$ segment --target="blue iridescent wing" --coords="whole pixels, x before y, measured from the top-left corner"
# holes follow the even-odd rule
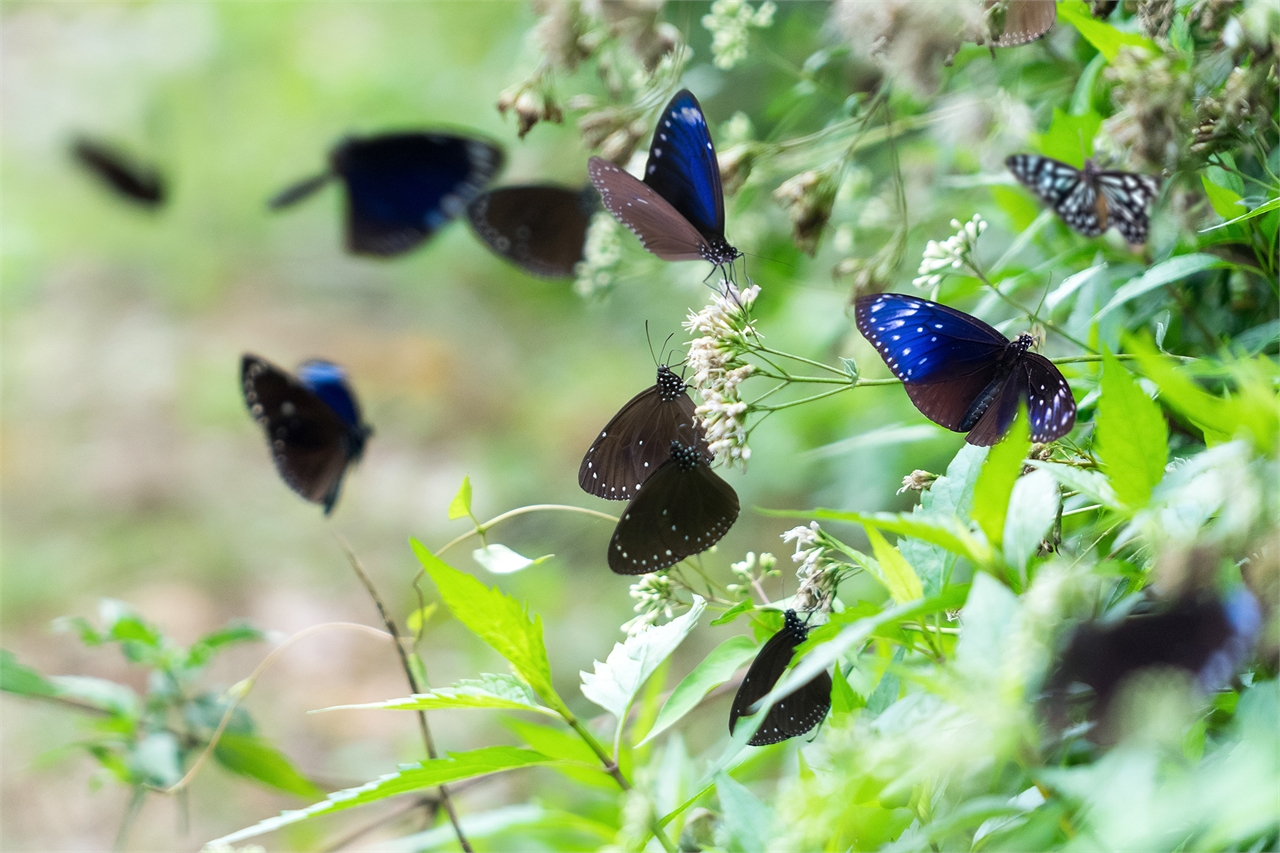
[[[1109,216],[1110,224],[1114,225],[1128,243],[1138,245],[1146,241],[1149,229],[1149,208],[1159,192],[1160,181],[1152,176],[1116,171],[1095,172],[1094,182],[1098,190],[1104,198]]]
[[[1006,165],[1014,176],[1054,209],[1069,227],[1086,236],[1099,236],[1107,227],[1107,204],[1083,173],[1066,163],[1038,155],[1018,154],[1007,158]]]
[[[463,211],[484,189],[503,164],[502,150],[484,140],[444,134],[404,133],[345,141],[332,153],[332,169],[344,180],[347,190],[347,244],[352,253],[388,256],[403,253],[425,240]]]
[[[724,239],[725,221],[723,194],[718,163],[705,118],[698,101],[689,90],[681,90],[670,101],[660,116],[651,146],[643,181],[665,199],[710,242]]]

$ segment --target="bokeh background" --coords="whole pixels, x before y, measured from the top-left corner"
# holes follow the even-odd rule
[[[146,687],[114,648],[90,649],[49,627],[58,615],[94,616],[101,598],[122,599],[181,643],[237,618],[283,637],[323,621],[379,622],[337,544],[345,536],[398,616],[413,609],[411,535],[436,548],[467,528],[445,510],[464,475],[470,475],[480,519],[529,503],[566,503],[618,511],[576,489],[577,464],[595,432],[627,398],[653,382],[655,348],[710,296],[701,264],[650,264],[628,237],[629,270],[605,298],[582,299],[568,283],[533,280],[491,256],[460,221],[415,253],[386,263],[343,254],[338,187],[279,215],[266,211],[267,196],[322,167],[328,147],[345,133],[442,126],[466,127],[501,141],[509,155],[503,183],[547,179],[583,183],[587,156],[572,126],[541,125],[522,142],[494,107],[499,91],[529,73],[538,59],[526,37],[535,19],[525,3],[8,3],[0,11],[3,257],[3,593],[0,645],[47,674],[89,674]],[[902,395],[867,389],[769,418],[753,435],[750,473],[728,472],[746,511],[704,566],[721,577],[748,549],[786,554],[777,534],[796,522],[756,514],[752,507],[905,508],[894,489],[912,468],[942,469],[961,439],[928,429],[842,442],[880,427],[920,422]],[[332,630],[297,644],[268,673],[245,704],[264,733],[325,788],[357,783],[421,756],[413,717],[380,712],[307,715],[309,709],[403,696],[407,691],[390,647],[358,634]],[[288,367],[318,355],[346,365],[376,434],[331,520],[282,485],[240,397],[237,363],[246,350]],[[77,713],[4,697],[0,847],[11,850],[85,850],[109,847],[129,795],[74,747],[86,724]],[[547,562],[518,575],[490,578],[460,547],[453,562],[524,599],[542,616],[562,695],[578,697],[577,672],[608,653],[631,609],[627,580],[609,574],[603,559],[611,526],[579,515],[534,514],[497,529],[494,539]],[[779,346],[817,357],[869,356],[845,313],[849,288],[787,246],[785,213],[758,212],[736,224],[763,294],[758,305]],[[187,849],[300,802],[207,768],[184,800],[150,797],[130,838],[134,850]],[[164,170],[172,201],[154,213],[120,202],[73,164],[66,149],[75,133],[109,140]],[[490,651],[438,614],[420,649],[437,686],[503,665]],[[764,87],[733,85],[704,62],[690,76],[714,128],[742,110],[767,134]],[[485,715],[453,713],[432,718],[441,748],[457,750],[516,739]],[[534,771],[496,779],[460,794],[461,809],[521,799],[555,777]],[[801,63],[820,40],[822,12],[796,7],[781,14],[776,34]],[[212,669],[211,683],[234,684],[269,651],[261,643],[232,651]],[[673,666],[680,672],[726,636],[712,629],[692,636]],[[696,24],[706,4],[680,5],[694,54],[706,55],[710,36]],[[713,739],[723,724],[724,698],[691,718]],[[370,810],[324,826],[333,835],[377,816]],[[307,845],[309,825],[280,845]],[[795,592],[789,568],[776,594]]]

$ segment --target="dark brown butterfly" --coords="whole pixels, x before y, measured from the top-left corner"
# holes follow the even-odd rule
[[[986,5],[989,18],[990,42],[993,46],[1006,47],[1022,45],[1040,38],[1052,27],[1056,20],[1056,0],[1010,0],[1006,3],[999,3],[994,0],[987,0]]]
[[[611,419],[585,454],[579,469],[579,485],[589,494],[612,500],[631,500],[647,479],[669,458],[672,440],[696,448],[707,457],[711,455],[685,383],[664,364],[658,368],[656,384],[630,399]]]
[[[322,505],[326,515],[331,512],[339,496],[343,477],[348,467],[360,458],[373,429],[362,421],[358,404],[341,367],[319,359],[308,361],[299,367],[296,377],[256,356],[246,353],[242,358],[242,390],[251,414],[265,431],[275,466],[288,486],[307,500]]]
[[[734,698],[730,711],[729,730],[732,735],[739,718],[749,713],[752,706],[772,691],[791,662],[795,649],[807,639],[808,629],[794,610],[786,610],[783,628],[767,641],[751,665]],[[768,745],[807,733],[824,720],[831,707],[832,678],[824,670],[798,689],[776,702],[770,709],[748,742],[752,746]]]
[[[72,154],[79,163],[120,196],[136,203],[153,208],[161,206],[166,200],[165,182],[159,171],[152,167],[143,165],[112,146],[85,138],[79,138],[72,144]]]
[[[468,208],[469,221],[476,234],[495,253],[535,276],[551,278],[572,277],[575,267],[583,258],[584,243],[591,216],[599,207],[599,197],[594,188],[572,189],[546,184],[501,187],[482,194],[473,200]]]
[[[702,450],[673,440],[669,444],[669,456],[645,482],[623,513],[609,544],[608,563],[614,574],[641,575],[669,568],[687,557],[703,552],[719,541],[736,520],[739,513],[739,500],[733,488],[711,470]]]
[[[975,317],[931,301],[905,294],[887,293],[860,297],[855,304],[858,330],[871,342],[922,414],[949,430],[968,433],[966,442],[987,447],[1001,440],[1017,413],[1020,401],[1026,400],[1033,442],[1049,442],[1069,433],[1076,420],[1076,404],[1064,376],[1047,358],[1028,351],[1034,339],[1026,333],[1011,341],[993,327]]]

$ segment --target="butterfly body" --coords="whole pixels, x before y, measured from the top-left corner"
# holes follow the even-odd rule
[[[360,459],[373,428],[363,423],[358,404],[341,368],[329,362],[313,360],[303,363],[294,376],[256,356],[245,354],[242,358],[242,390],[251,414],[264,429],[276,468],[288,486],[307,500],[323,505],[326,515],[331,512],[339,496],[343,477],[348,467]]]
[[[614,531],[608,550],[608,563],[613,573],[627,575],[645,574],[669,568],[687,557],[703,552],[719,541],[737,519],[740,503],[733,488],[710,469],[704,452],[696,446],[671,441],[667,458],[643,484],[625,510]]]
[[[584,456],[579,471],[579,484],[583,490],[595,496],[613,500],[631,500],[643,484],[669,458],[671,441],[696,447],[710,459],[710,453],[684,381],[665,365],[658,368],[656,383],[627,402],[603,429]]]
[[[910,399],[925,416],[949,430],[968,433],[967,442],[986,447],[999,441],[1012,423],[1021,401],[1027,402],[1033,441],[1048,442],[1067,434],[1075,424],[1076,404],[1064,377],[1048,359],[1029,351],[1034,339],[1025,333],[1012,341],[981,320],[938,303],[905,294],[886,293],[859,297],[855,311],[858,329],[872,343],[896,377],[902,380]]]
[[[1017,154],[1007,158],[1006,164],[1015,177],[1051,206],[1069,227],[1088,237],[1100,236],[1110,225],[1116,227],[1127,242],[1137,245],[1146,242],[1149,230],[1149,209],[1160,189],[1159,180],[1151,176],[1118,171],[1099,170],[1092,160],[1086,160],[1083,169],[1078,170],[1066,163],[1037,155]]]
[[[75,141],[72,147],[72,153],[76,160],[120,196],[136,203],[152,208],[161,206],[166,200],[165,182],[158,170],[138,163],[114,148],[92,140],[82,138]]]
[[[791,662],[795,649],[807,639],[808,629],[793,609],[785,612],[783,628],[766,642],[748,670],[734,698],[730,711],[729,730],[732,735],[739,717],[746,715],[754,704],[771,692]],[[820,723],[830,710],[832,683],[830,675],[824,670],[807,683],[772,706],[748,742],[752,746],[767,745],[805,734]]]
[[[573,189],[547,184],[501,187],[481,194],[468,205],[468,217],[473,230],[494,253],[536,276],[556,278],[573,276],[575,265],[582,260],[585,240],[591,217],[599,208],[599,197],[594,188]]]
[[[705,260],[718,267],[731,264],[742,254],[725,239],[725,213],[719,166],[703,112],[695,97],[686,89],[674,96],[662,113],[652,142],[643,182],[607,160],[594,156],[589,163],[589,175],[606,208],[638,237],[647,250],[666,261]]]
[[[284,190],[268,203],[273,209],[288,206],[310,195],[335,176],[344,182],[347,198],[347,247],[352,253],[387,257],[401,254],[424,242],[449,221],[461,214],[497,173],[503,162],[502,150],[494,144],[478,138],[443,133],[407,132],[367,137],[351,137],[338,144],[330,154],[330,171],[303,181]]]

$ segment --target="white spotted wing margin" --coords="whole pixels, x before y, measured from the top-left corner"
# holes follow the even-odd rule
[[[720,540],[737,519],[740,508],[738,496],[731,486],[709,468],[706,456],[692,447],[672,442],[670,456],[644,484],[625,510],[615,529],[608,548],[608,565],[616,575],[640,575],[667,569],[686,558],[703,552]]]
[[[1159,192],[1161,182],[1153,176],[1126,172],[1098,170],[1090,159],[1082,170],[1052,158],[1029,154],[1015,154],[1006,159],[1006,165],[1014,176],[1054,209],[1070,228],[1088,237],[1097,237],[1113,224],[1129,244],[1138,245],[1145,243],[1149,230],[1149,209]]]
[[[707,257],[708,245],[706,238],[670,203],[649,186],[614,164],[599,157],[591,157],[588,167],[589,177],[600,195],[603,204],[610,213],[636,235],[643,247],[661,259],[671,261],[703,260]]]
[[[749,713],[752,706],[771,692],[790,664],[795,650],[807,637],[808,629],[795,612],[789,609],[785,615],[783,628],[766,642],[749,669],[735,696],[730,710],[729,731],[733,734],[739,718]],[[832,678],[825,670],[795,691],[776,702],[769,710],[747,743],[753,746],[768,745],[805,734],[823,721],[831,707]]]

